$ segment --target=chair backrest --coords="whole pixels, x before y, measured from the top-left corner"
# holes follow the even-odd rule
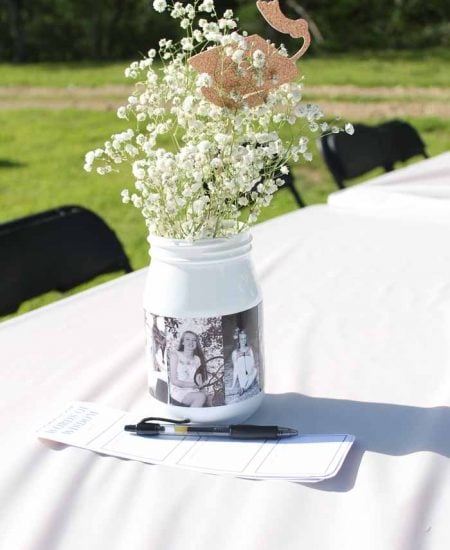
[[[325,161],[339,188],[345,187],[344,181],[352,179],[364,174],[375,168],[381,167],[388,171],[392,170],[396,162],[406,160],[417,155],[427,156],[424,144],[416,130],[406,122],[398,120],[394,120],[373,127],[362,124],[354,124],[355,132],[353,136],[342,132],[320,136],[319,146]]]
[[[104,273],[123,270],[129,273],[132,269],[121,244],[114,233],[99,216],[88,210],[77,206],[66,206],[1,224],[0,225],[0,316],[16,311],[23,301],[52,290],[65,291]]]
[[[354,136],[342,132],[328,134],[321,137],[319,143],[323,157],[338,186],[343,188],[344,184],[344,180],[353,179],[373,169],[384,165],[384,160],[379,141],[378,133],[376,129],[363,124],[354,124],[355,133]]]
[[[415,156],[421,156],[428,157],[425,145],[415,128],[405,121],[399,120],[394,120],[380,124],[377,128],[383,149],[383,153],[388,162],[393,166],[397,162],[403,162]]]

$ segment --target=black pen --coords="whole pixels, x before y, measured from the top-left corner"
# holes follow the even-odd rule
[[[139,436],[157,436],[161,435],[172,436],[192,436],[225,437],[233,439],[248,440],[275,439],[299,435],[298,431],[294,429],[276,426],[266,426],[243,424],[239,424],[226,426],[196,425],[186,425],[189,420],[178,421],[156,418],[149,418],[141,420],[137,425],[125,425],[124,430]],[[163,424],[151,422],[153,420],[161,420],[172,423],[169,424]]]

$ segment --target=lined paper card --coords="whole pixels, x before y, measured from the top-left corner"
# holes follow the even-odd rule
[[[142,437],[124,431],[124,425],[137,422],[141,418],[136,418],[130,413],[85,402],[74,402],[37,431],[38,438],[52,440],[103,454],[154,464],[160,464],[214,474],[222,474],[255,479],[281,479],[305,482],[318,482],[335,476],[342,465],[354,441],[354,436],[349,434],[307,434],[276,440],[246,441],[205,437]]]

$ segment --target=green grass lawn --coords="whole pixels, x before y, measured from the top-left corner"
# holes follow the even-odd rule
[[[433,86],[446,87],[450,86],[450,52],[444,49],[440,50],[395,52],[365,52],[354,54],[329,55],[325,57],[305,57],[299,62],[299,66],[306,79],[306,83],[312,85],[343,85],[350,84],[367,87],[378,86]],[[0,64],[0,86],[53,86],[57,87],[80,86],[100,86],[112,84],[123,84],[127,82],[123,73],[128,61],[110,63],[52,63],[17,65]]]
[[[62,205],[75,204],[94,210],[114,229],[123,243],[134,269],[144,267],[149,261],[145,226],[138,210],[121,203],[119,191],[133,183],[128,172],[105,177],[85,173],[82,167],[85,152],[102,144],[111,134],[126,126],[110,111],[64,109],[15,109],[0,111],[0,222]],[[444,67],[448,67],[448,61],[438,56],[429,66],[422,60],[416,60],[405,57],[391,65],[391,71],[380,73],[377,80],[375,66],[384,62],[381,58],[367,61],[349,56],[340,58],[339,69],[333,69],[334,57],[332,62],[320,59],[312,60],[306,69],[309,82],[316,78],[327,84],[392,85],[396,82],[403,85],[426,85],[425,73],[429,78],[429,85],[440,86],[449,78],[450,70],[444,76]],[[57,86],[123,83],[122,70],[125,63],[100,66],[59,65],[51,66],[0,67],[0,84],[15,84]],[[312,163],[303,163],[293,167],[297,187],[307,204],[324,203],[330,192],[336,189],[318,153]],[[406,117],[420,131],[431,156],[450,149],[450,119],[433,117]],[[262,221],[298,208],[288,190],[280,190],[262,217]],[[18,312],[24,312],[54,300],[60,296],[56,291],[23,304]],[[111,278],[106,275],[75,290],[69,294]]]

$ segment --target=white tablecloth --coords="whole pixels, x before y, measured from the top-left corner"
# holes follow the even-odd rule
[[[450,220],[450,151],[437,156],[423,160],[372,179],[367,182],[350,187],[330,194],[328,198],[328,204],[333,208],[348,212],[358,212],[367,215],[388,216],[396,218],[437,219]]]
[[[86,400],[125,410],[148,411],[141,300],[145,269],[0,325],[1,382],[0,547],[10,550],[94,550],[263,549],[448,550],[450,537],[450,413],[450,223],[369,218],[343,213],[322,206],[306,208],[254,228],[254,257],[265,300],[266,378],[267,398],[253,421],[298,427],[303,432],[354,433],[357,441],[337,478],[314,485],[277,481],[260,482],[189,472],[97,455],[81,449],[48,444],[36,439],[34,431],[72,400]]]

